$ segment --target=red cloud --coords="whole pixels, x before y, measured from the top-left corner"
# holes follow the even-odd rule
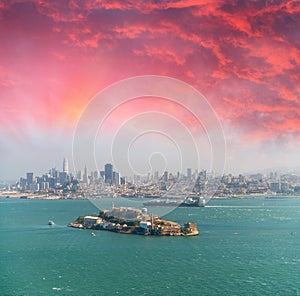
[[[1,19],[2,26],[0,30],[1,46],[0,62],[7,71],[1,71],[0,77],[1,81],[2,101],[9,105],[6,109],[1,110],[2,117],[15,107],[13,101],[25,110],[25,114],[32,117],[34,122],[45,121],[48,126],[58,121],[73,127],[78,115],[92,96],[106,86],[120,79],[137,75],[152,74],[167,75],[186,81],[201,91],[210,101],[226,124],[230,124],[235,129],[246,130],[259,140],[263,137],[278,137],[286,131],[295,134],[300,132],[300,124],[297,118],[300,114],[299,100],[300,90],[299,84],[300,60],[298,29],[300,6],[297,1],[274,2],[182,1],[141,2],[133,1],[27,1],[23,0],[0,5]],[[26,94],[29,104],[22,99],[22,94]]]

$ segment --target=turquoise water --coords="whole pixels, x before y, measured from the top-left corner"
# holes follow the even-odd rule
[[[165,217],[182,223],[187,220],[196,222],[200,231],[200,237],[149,237],[117,234],[98,230],[95,237],[91,237],[91,231],[74,229],[65,226],[80,215],[98,213],[97,209],[88,200],[34,200],[0,199],[0,295],[7,295],[300,295],[300,199],[293,198],[279,199],[256,198],[239,200],[211,200],[206,208],[179,208]],[[54,227],[50,227],[46,224],[50,218],[58,224]]]

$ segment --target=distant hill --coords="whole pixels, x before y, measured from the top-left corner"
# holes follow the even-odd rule
[[[246,175],[256,174],[259,173],[264,174],[272,172],[276,172],[281,174],[290,173],[300,173],[300,166],[291,167],[285,166],[276,166],[278,167],[273,167],[254,171],[250,171],[243,173]]]

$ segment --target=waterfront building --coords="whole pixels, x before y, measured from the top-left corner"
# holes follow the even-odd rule
[[[300,193],[300,186],[298,185],[294,187],[294,192],[296,193]]]
[[[32,191],[39,191],[39,184],[35,182],[33,183],[28,184],[28,189]]]
[[[287,193],[289,190],[289,184],[286,182],[281,182],[280,187],[281,192],[283,193]]]
[[[20,186],[21,190],[25,190],[27,185],[27,179],[26,178],[22,178],[21,176],[20,181]]]
[[[185,222],[187,223],[184,223],[184,228],[188,229],[189,231],[193,232],[197,231],[197,227],[196,223],[189,222]]]
[[[279,193],[280,191],[280,186],[279,182],[271,182],[270,185],[270,190],[275,193]]]
[[[44,191],[49,189],[49,182],[42,182],[40,186],[40,190],[43,190]]]

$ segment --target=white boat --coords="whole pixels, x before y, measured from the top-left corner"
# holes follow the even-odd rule
[[[96,235],[93,231],[91,234],[92,237],[95,237]]]
[[[50,220],[48,221],[48,225],[52,226],[55,225],[54,221]]]

